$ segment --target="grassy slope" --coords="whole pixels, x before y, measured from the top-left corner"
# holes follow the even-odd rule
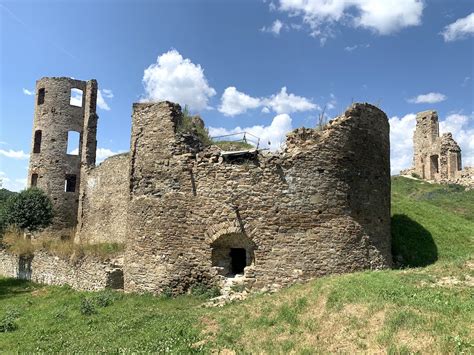
[[[169,300],[145,295],[124,295],[106,292],[95,294],[74,291],[65,287],[46,287],[16,280],[0,279],[0,328],[8,319],[18,326],[14,331],[0,334],[0,351],[12,350],[29,351],[85,351],[114,350],[192,352],[226,349],[250,352],[289,352],[308,353],[334,351],[351,352],[355,351],[438,352],[472,351],[472,317],[474,313],[472,283],[473,278],[474,192],[463,192],[454,187],[445,188],[402,178],[395,178],[393,182],[393,220],[394,250],[399,261],[413,268],[327,277],[302,285],[297,285],[271,295],[256,295],[246,301],[221,308],[201,308],[202,300],[192,295]],[[87,316],[81,313],[92,309],[82,300],[86,297],[91,300],[96,313]]]

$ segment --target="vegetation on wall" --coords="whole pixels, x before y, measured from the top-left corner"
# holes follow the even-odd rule
[[[186,105],[184,109],[183,109],[181,118],[178,123],[177,131],[180,133],[188,133],[197,135],[201,141],[205,146],[209,146],[213,143],[210,137],[207,129],[203,126],[199,124],[196,124],[196,121],[201,120],[200,116],[194,116],[190,114],[187,106]]]
[[[199,115],[195,116],[191,115],[187,106],[186,105],[182,112],[182,116],[178,124],[177,131],[180,133],[188,133],[197,135],[200,140],[204,146],[217,145],[221,150],[225,151],[246,150],[250,149],[255,148],[252,144],[242,141],[218,140],[214,140],[210,137],[207,129],[203,126],[197,122],[203,122]]]

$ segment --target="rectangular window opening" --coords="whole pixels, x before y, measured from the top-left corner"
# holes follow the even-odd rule
[[[76,188],[76,175],[71,174],[67,174],[65,178],[65,192],[75,192]]]
[[[70,105],[80,107],[84,106],[83,105],[83,91],[81,90],[76,88],[72,88],[71,90],[70,101]]]
[[[38,174],[37,173],[33,173],[31,176],[31,187],[36,187],[37,185],[38,178]]]
[[[45,95],[45,88],[40,88],[38,91],[37,101],[37,105],[42,105],[44,103]]]
[[[34,136],[34,142],[33,149],[33,153],[40,153],[41,149],[42,131],[40,130],[36,130]]]
[[[73,131],[68,131],[67,146],[67,154],[72,155],[79,155],[80,134],[79,132]]]

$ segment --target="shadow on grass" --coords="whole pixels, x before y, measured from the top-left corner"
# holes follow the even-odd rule
[[[0,278],[0,299],[8,298],[13,297],[20,294],[25,293],[31,292],[33,288],[32,283],[25,280],[16,279],[10,278]]]
[[[404,214],[397,214],[392,216],[391,223],[392,245],[392,252],[395,268],[416,267],[420,267],[430,265],[437,261],[438,257],[438,250],[436,245],[430,232],[421,225]]]

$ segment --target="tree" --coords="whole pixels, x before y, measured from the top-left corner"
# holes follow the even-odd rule
[[[13,197],[16,193],[3,188],[0,188],[0,236],[2,235],[5,230],[7,226],[7,203],[9,199]]]
[[[47,195],[41,190],[37,188],[29,188],[9,198],[6,208],[6,219],[8,224],[17,226],[18,228],[32,232],[48,227],[52,223],[53,215],[53,207],[51,202]]]

